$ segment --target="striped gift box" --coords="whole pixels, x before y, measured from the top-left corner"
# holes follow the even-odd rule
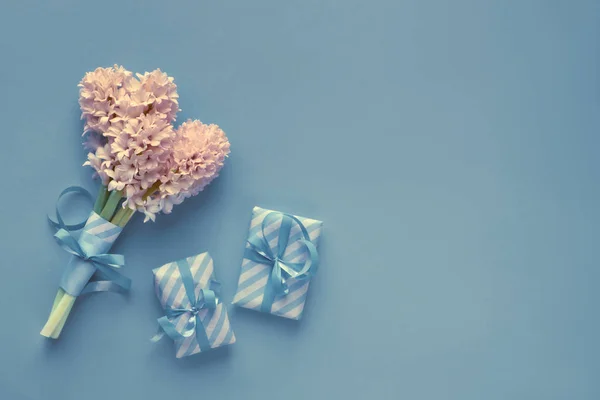
[[[245,258],[243,258],[237,291],[234,297],[233,303],[241,307],[260,311],[271,271],[273,266],[259,263]],[[310,283],[309,279],[301,280],[289,278],[287,282],[289,290],[288,294],[276,297],[270,309],[271,314],[291,319],[299,320],[302,315],[307,294]],[[289,241],[284,256],[292,262],[303,262],[307,257],[306,253],[297,241],[303,237],[298,225],[294,224],[290,232]],[[317,248],[322,230],[323,222],[305,217],[296,216],[306,228],[312,242]],[[274,211],[254,206],[249,232],[249,237],[261,231],[263,221],[267,215]],[[282,218],[278,216],[265,229],[266,238],[273,250],[277,245],[279,229]],[[248,241],[245,248],[250,249]]]
[[[156,294],[163,308],[167,307],[188,309],[192,305],[189,300],[176,262],[171,262],[153,270]],[[199,311],[198,317],[206,333],[211,349],[235,343],[236,339],[233,330],[230,325],[226,308],[220,301],[214,309],[203,309]],[[186,258],[193,278],[196,298],[200,295],[201,289],[206,288],[214,274],[213,260],[207,252]],[[179,358],[202,352],[194,332],[192,336],[175,341],[176,351],[176,357]],[[170,320],[180,332],[185,330],[185,326],[191,316],[190,312]]]

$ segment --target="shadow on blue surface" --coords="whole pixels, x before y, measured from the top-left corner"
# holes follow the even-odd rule
[[[59,339],[49,339],[41,337],[44,341],[44,347],[46,355],[55,352],[65,351],[64,346],[71,347],[69,338],[74,326],[83,325],[85,324],[85,319],[89,317],[84,315],[91,305],[85,303],[90,303],[93,297],[108,295],[113,296],[118,296],[120,299],[122,307],[129,307],[131,300],[131,293],[127,293],[123,294],[119,293],[95,293],[95,294],[80,296],[75,302],[65,325]],[[75,332],[74,335],[81,334],[81,332]],[[43,323],[40,322],[40,330],[41,330]],[[51,312],[48,309],[48,314]]]
[[[235,320],[238,325],[247,324],[259,325],[266,329],[274,329],[279,334],[287,336],[300,334],[306,324],[303,324],[301,320],[294,320],[273,315],[245,308],[232,306],[229,312],[231,318]]]
[[[5,400],[32,400],[31,398],[23,396],[24,395],[19,394],[11,389],[10,389],[3,384],[0,384],[0,399]]]
[[[198,369],[206,367],[212,368],[216,367],[220,363],[224,363],[229,356],[231,351],[231,346],[224,346],[201,353],[179,359],[175,358],[175,352],[174,348],[170,349],[173,353],[173,364],[178,367],[184,369],[191,368],[193,369],[198,368]],[[163,362],[163,360],[157,360],[157,362]],[[169,347],[173,347],[171,342]]]

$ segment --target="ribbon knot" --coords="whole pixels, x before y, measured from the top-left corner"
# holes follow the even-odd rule
[[[85,267],[92,271],[88,274],[78,274],[73,270],[67,270],[63,276],[67,276],[66,281],[72,284],[71,290],[64,289],[72,295],[76,296],[87,293],[105,291],[123,292],[128,290],[132,282],[115,270],[125,265],[124,256],[117,254],[99,253],[95,250],[104,245],[103,240],[87,232],[83,231],[78,241],[70,232],[84,228],[88,219],[71,225],[65,223],[58,208],[58,204],[63,196],[69,193],[79,193],[92,201],[92,196],[86,189],[76,186],[70,186],[59,195],[56,208],[56,221],[48,217],[50,224],[58,230],[54,236],[61,248],[76,257],[92,265],[92,267]],[[88,282],[92,274],[97,271],[107,280]],[[75,268],[83,268],[80,264]]]
[[[248,246],[245,252],[245,258],[258,263],[268,265],[272,268],[269,280],[266,287],[261,307],[262,311],[269,312],[275,297],[288,295],[289,291],[287,280],[291,278],[296,280],[309,279],[316,274],[319,261],[317,249],[310,239],[307,229],[298,218],[292,215],[273,211],[267,214],[262,222],[260,231],[248,237]],[[306,255],[303,262],[292,262],[296,257],[285,254],[289,244],[291,230],[296,225],[300,230],[301,238],[296,241],[299,245],[299,249]],[[281,218],[281,223],[277,233],[277,245],[272,248],[265,232],[267,227],[275,223],[278,218]]]
[[[200,311],[207,308],[210,312],[214,311],[219,303],[220,284],[218,281],[211,279],[206,288],[201,289],[197,298],[193,277],[187,260],[177,261],[178,268],[185,291],[190,304],[188,308],[175,308],[168,305],[165,308],[166,315],[158,319],[159,331],[151,340],[156,343],[166,335],[173,340],[178,340],[190,337],[194,335],[201,350],[204,351],[210,348],[210,344],[202,323],[200,319]],[[173,320],[186,314],[189,314],[189,318],[183,328],[178,328],[177,324]]]
[[[89,254],[89,251],[83,248],[77,240],[65,229],[59,229],[54,236],[57,241],[62,248],[69,253],[86,261],[90,261],[98,268],[102,270],[106,267],[119,268],[125,265],[124,255],[115,254]]]

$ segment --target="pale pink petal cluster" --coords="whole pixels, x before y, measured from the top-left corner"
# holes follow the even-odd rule
[[[121,66],[116,66],[108,68],[98,68],[94,71],[86,73],[79,85],[80,89],[80,97],[79,102],[85,124],[84,132],[94,131],[103,134],[112,126],[119,127],[129,119],[138,117],[144,114],[155,114],[169,122],[174,121],[179,110],[177,88],[173,79],[159,69],[135,76]]]
[[[107,130],[113,117],[117,99],[125,83],[132,78],[132,73],[116,65],[114,67],[108,68],[99,68],[86,74],[79,84],[80,90],[80,97],[79,102],[82,114],[82,118],[85,122],[84,132],[92,131],[102,133]]]
[[[139,204],[146,189],[165,173],[165,162],[169,156],[174,133],[171,123],[175,118],[178,110],[178,96],[173,78],[159,70],[135,76],[124,68],[116,66],[108,68],[99,68],[86,74],[80,83],[80,106],[85,124],[84,131],[87,135],[84,146],[90,150],[86,164],[92,166],[104,184],[111,190],[125,190],[128,205]]]
[[[179,204],[185,199],[196,195],[204,189],[211,181],[217,177],[224,164],[225,158],[230,154],[230,144],[223,130],[214,124],[207,125],[198,120],[188,120],[177,129],[173,144],[173,150],[169,162],[168,173],[161,178],[161,185],[157,197],[161,197],[161,211],[168,214],[172,211],[173,205]]]
[[[113,138],[110,145],[114,163],[106,172],[110,180],[108,184],[108,190],[124,190],[126,199],[126,205],[133,209],[144,205],[143,196],[151,186],[167,173],[168,164],[175,132],[170,123],[154,114],[149,114],[128,120],[121,131],[111,129],[106,134]]]
[[[122,67],[115,66],[111,68],[100,68],[86,74],[80,84],[80,105],[87,135],[84,145],[90,151],[86,165],[92,166],[108,190],[123,191],[125,199],[123,206],[143,212],[147,219],[153,220],[158,212],[171,213],[173,205],[181,203],[184,199],[197,194],[217,176],[230,150],[227,138],[222,130],[216,125],[206,125],[197,120],[184,122],[176,131],[172,125],[179,108],[177,90],[173,78],[159,70],[134,75]]]
[[[143,74],[137,74],[141,86],[140,90],[147,94],[147,98],[152,107],[151,112],[160,114],[165,116],[170,123],[176,119],[176,115],[179,110],[177,87],[174,82],[174,78],[170,77],[159,69],[157,70]]]

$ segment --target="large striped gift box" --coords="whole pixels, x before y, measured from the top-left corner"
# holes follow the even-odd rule
[[[237,291],[234,297],[233,303],[238,306],[259,311],[265,311],[263,301],[273,266],[243,258]],[[290,278],[286,280],[289,290],[287,295],[276,296],[270,307],[270,313],[279,316],[291,319],[299,320],[302,316],[309,286],[311,280]],[[307,257],[306,251],[298,241],[304,237],[298,224],[293,224],[289,234],[288,244],[283,257],[294,263],[303,263]],[[278,243],[280,226],[283,216],[278,211],[279,217],[268,219],[269,225],[264,227],[265,238],[274,253]],[[294,216],[304,225],[312,243],[317,247],[322,232],[323,222],[318,220],[298,216]],[[258,207],[254,207],[249,230],[249,238],[257,234],[262,235],[263,221],[265,217],[275,211]],[[251,248],[250,242],[246,242],[246,250]]]
[[[203,253],[175,262],[171,262],[153,270],[156,294],[163,308],[180,309],[190,309],[191,303],[186,292],[180,272],[182,266],[189,267],[193,279],[196,299],[200,294],[201,290],[209,287],[209,282],[215,279],[213,261],[208,253]],[[226,307],[220,300],[215,309],[201,309],[197,314],[197,319],[202,325],[210,348],[215,348],[235,343],[236,339],[228,318]],[[196,338],[196,332],[188,337],[175,340],[176,352],[176,357],[180,358],[201,352],[200,344]],[[176,327],[179,332],[184,332],[192,313],[187,312],[170,320]]]

